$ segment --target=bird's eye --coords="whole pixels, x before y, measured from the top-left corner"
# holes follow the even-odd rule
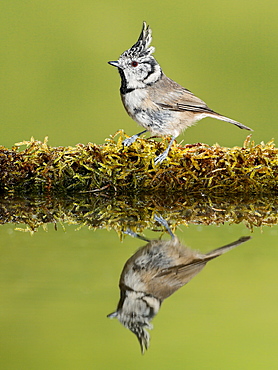
[[[131,64],[132,67],[137,67],[138,66],[138,62],[136,61],[132,61]]]

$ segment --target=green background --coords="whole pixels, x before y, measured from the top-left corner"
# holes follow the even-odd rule
[[[149,350],[142,357],[136,337],[116,321],[105,317],[115,310],[119,297],[118,280],[125,261],[139,248],[147,243],[127,237],[121,242],[114,231],[82,229],[76,232],[76,226],[65,225],[65,232],[59,224],[57,232],[51,224],[46,232],[41,229],[31,237],[29,233],[16,231],[13,225],[3,225],[1,229],[0,262],[0,369],[18,370],[57,369],[190,369],[198,370],[209,369],[247,370],[276,369],[278,365],[277,352],[278,326],[277,311],[278,305],[277,286],[278,282],[277,261],[278,256],[277,243],[278,228],[255,229],[251,240],[211,262],[187,285],[165,300],[160,311],[153,321],[154,328],[151,332],[151,342]],[[242,235],[250,235],[250,231],[243,225],[201,226],[191,225],[177,229],[177,235],[184,244],[203,253],[236,240]],[[150,238],[157,238],[162,234],[146,231],[145,235]],[[163,239],[169,239],[169,235],[163,235]]]
[[[115,59],[137,40],[144,20],[153,28],[153,44],[156,48],[155,56],[167,75],[195,93],[213,109],[253,128],[255,142],[268,141],[276,136],[276,97],[278,73],[277,23],[278,1],[157,1],[76,1],[50,0],[46,1],[2,0],[0,4],[0,116],[1,144],[10,147],[16,142],[27,140],[32,136],[41,141],[49,135],[49,144],[53,146],[92,142],[102,144],[105,138],[122,128],[130,135],[140,130],[124,111],[119,96],[119,74],[106,62]],[[40,231],[33,236],[14,230],[14,225],[5,225],[0,228],[0,327],[0,367],[4,369],[170,369],[277,369],[277,350],[277,227],[256,230],[251,241],[211,263],[187,286],[165,301],[159,314],[155,319],[150,350],[142,357],[135,337],[115,321],[108,320],[105,316],[116,308],[119,295],[118,280],[123,264],[142,243],[127,237],[122,244],[114,232],[81,230],[76,232],[74,226],[66,226],[66,231],[49,226],[49,232]],[[177,232],[186,245],[202,251],[213,249],[250,233],[243,225],[204,227],[192,225]],[[227,123],[206,118],[178,138],[187,143],[202,142],[227,146],[242,145],[247,133]]]
[[[107,61],[116,59],[137,40],[144,20],[148,22],[153,30],[153,44],[156,48],[155,56],[166,74],[202,98],[213,109],[254,128],[253,138],[258,142],[271,140],[276,135],[276,96],[278,77],[277,61],[278,53],[277,43],[278,29],[277,21],[278,5],[277,0],[193,1],[183,0],[174,2],[157,0],[125,1],[66,0],[30,1],[1,0],[0,5],[0,96],[1,144],[10,147],[16,142],[27,140],[32,136],[41,141],[48,135],[50,145],[71,145],[90,142],[103,143],[105,138],[122,128],[130,135],[138,132],[137,124],[129,118],[121,104],[118,90],[120,81],[117,71],[108,65]],[[221,145],[228,146],[242,145],[247,133],[227,123],[211,119],[205,119],[178,138],[186,143],[203,142],[210,144],[217,142]]]

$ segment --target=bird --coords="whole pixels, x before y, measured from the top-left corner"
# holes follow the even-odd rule
[[[122,102],[127,112],[131,118],[144,128],[144,131],[127,138],[123,142],[123,146],[127,147],[134,143],[137,138],[148,131],[154,136],[162,137],[167,136],[171,137],[169,144],[165,151],[157,156],[154,160],[154,164],[157,165],[165,160],[175,139],[180,135],[182,131],[206,117],[210,117],[231,123],[242,129],[253,131],[252,129],[239,122],[217,113],[208,107],[205,102],[198,98],[190,91],[168,77],[163,72],[159,64],[153,56],[155,49],[151,44],[152,40],[152,29],[143,21],[143,27],[137,42],[133,46],[122,53],[118,60],[107,62],[112,66],[117,67],[121,80],[120,93]]]
[[[142,247],[133,255],[126,262],[121,273],[119,285],[120,289],[120,299],[116,311],[108,315],[109,318],[116,318],[127,328],[136,335],[140,345],[142,355],[149,347],[150,335],[147,329],[152,329],[151,321],[159,311],[162,302],[180,288],[186,284],[204,268],[207,262],[223,254],[250,239],[249,236],[239,238],[238,240],[204,254],[183,245],[177,237],[172,233],[166,220],[159,216],[155,215],[155,220],[166,227],[171,236],[171,240],[163,240],[159,239],[149,240],[129,230],[127,233],[134,237],[147,241],[146,245]]]

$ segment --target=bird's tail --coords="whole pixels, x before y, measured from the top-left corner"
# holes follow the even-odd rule
[[[241,129],[245,129],[250,131],[254,131],[252,129],[244,125],[239,122],[222,115],[215,112],[213,113],[216,113],[211,115],[212,118],[216,118],[216,119],[228,122],[235,125]]]
[[[242,237],[235,241],[222,247],[216,249],[211,251],[205,255],[205,260],[210,260],[219,256],[225,253],[239,245],[249,240],[252,237],[246,236],[248,237]]]

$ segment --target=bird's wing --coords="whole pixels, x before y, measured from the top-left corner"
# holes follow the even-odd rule
[[[161,80],[156,83],[156,89],[153,93],[152,97],[154,102],[160,107],[167,110],[176,111],[189,111],[199,113],[217,114],[208,107],[204,101],[194,95],[194,94],[166,76],[164,75]],[[160,94],[164,91],[164,94]],[[157,91],[161,92],[158,94]]]
[[[178,111],[180,112],[185,111],[189,111],[199,113],[216,114],[215,112],[206,106],[196,105],[191,104],[193,103],[188,102],[188,104],[182,103],[175,103],[171,104],[157,103],[156,104],[162,108],[165,109],[173,111]]]
[[[151,99],[155,103],[157,107],[170,111],[183,112],[190,112],[197,115],[197,119],[203,118],[207,116],[213,117],[217,119],[231,123],[242,129],[253,131],[252,129],[244,125],[239,122],[222,115],[214,111],[207,106],[206,103],[197,97],[192,93],[174,81],[163,75],[161,79],[149,90]],[[202,118],[202,114],[204,115]]]
[[[203,258],[196,258],[185,264],[178,265],[163,269],[155,276],[155,278],[165,276],[171,277],[173,280],[177,279],[182,275],[189,278],[189,280],[204,267],[208,260],[207,260]]]
[[[206,264],[206,261],[202,260],[189,263],[190,264],[184,265],[176,266],[164,269],[155,275],[149,284],[149,289],[154,296],[159,298],[159,299],[163,300],[173,294],[177,290],[189,282],[193,278],[203,269]]]

